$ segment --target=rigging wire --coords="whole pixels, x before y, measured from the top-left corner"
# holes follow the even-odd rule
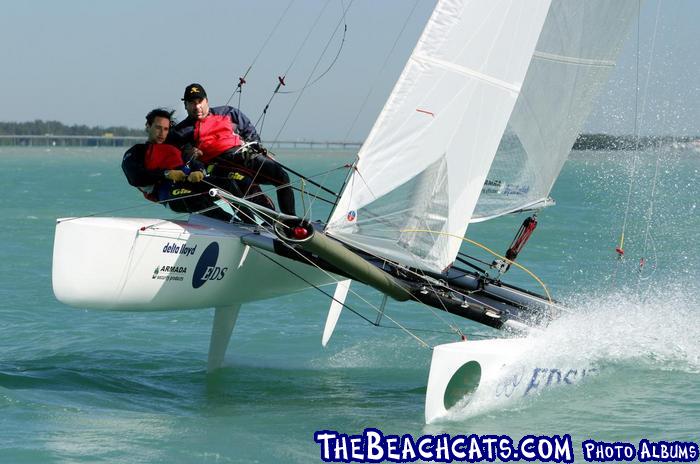
[[[275,162],[288,172],[294,174],[301,180],[296,182],[307,182],[318,187],[316,198],[327,203],[334,205],[340,195],[312,179],[323,175],[325,179],[332,172],[338,170],[347,168],[348,165],[339,166],[326,171],[309,176],[305,176],[290,168],[275,159]],[[255,182],[260,177],[270,180],[270,178],[261,173],[262,165],[255,171],[228,160],[221,160],[220,164],[226,167],[252,176],[252,182],[244,194],[244,198],[248,198],[250,190]],[[336,200],[332,201],[317,195],[319,190],[323,190],[333,196]],[[276,186],[274,190],[288,186],[295,190],[299,191],[301,190],[292,182]],[[267,191],[263,191],[264,195],[273,189]],[[274,155],[274,153],[268,151],[269,154]]]
[[[434,333],[443,334],[449,334],[453,333],[452,331],[436,330],[432,329],[397,326],[393,326],[378,324],[368,318],[357,310],[350,306],[346,303],[337,299],[332,295],[303,277],[303,276],[295,272],[259,249],[251,247],[257,252],[275,264],[284,269],[310,286],[325,295],[365,321],[374,326],[379,328],[388,329],[400,330],[412,332]],[[420,340],[422,346],[426,348],[433,349],[426,341]],[[475,337],[470,334],[471,339]],[[353,295],[357,295],[354,291]],[[386,316],[385,312],[382,316]],[[481,338],[486,338],[485,336]]]
[[[299,89],[286,91],[279,91],[280,94],[291,94],[300,92],[305,90],[321,80],[334,66],[340,56],[344,46],[346,38],[347,28],[347,23],[344,27],[343,35],[341,41],[338,51],[329,65],[317,78],[307,84],[303,87]]]
[[[497,257],[506,261],[507,263],[512,264],[524,271],[540,284],[544,290],[550,304],[554,303],[546,286],[542,280],[533,273],[519,263],[510,260],[504,256],[502,256],[485,246],[477,242],[465,237],[460,237],[457,235],[439,231],[434,231],[423,229],[404,229],[400,232],[428,233],[447,236],[460,239],[466,242],[474,245],[492,254]]]
[[[314,204],[318,198],[323,198],[319,196],[320,194],[320,187],[318,187],[315,193],[311,196],[311,200],[308,207],[308,210],[301,219],[305,220],[310,220],[311,211]],[[328,177],[332,171],[328,170],[326,173],[323,180],[319,183],[322,185],[327,181]],[[335,204],[335,200],[334,202],[328,202],[334,204]],[[304,197],[302,194],[302,200]]]
[[[336,198],[340,196],[338,193],[331,190],[322,185],[311,180],[315,176],[306,176],[296,171],[276,160],[277,164],[278,164],[288,172],[289,172],[319,188],[319,189],[332,195]],[[333,170],[337,170],[351,167],[347,164],[343,165],[333,169]],[[269,152],[273,155],[275,153]],[[332,172],[332,170],[327,172]]]
[[[483,273],[486,273],[486,271],[476,266],[472,263],[463,258],[467,258],[485,265],[489,267],[493,264],[475,257],[462,252],[458,252],[458,256],[456,259],[464,264],[468,265],[473,268]]]
[[[627,198],[624,215],[618,247],[616,249],[618,256],[618,266],[616,266],[612,277],[614,283],[618,268],[624,257],[624,247],[625,233],[627,225],[636,170],[636,166],[638,161],[639,137],[638,121],[639,117],[639,70],[640,40],[641,6],[641,0],[638,0],[637,11],[636,46],[635,81],[634,131],[635,139],[635,146],[629,178],[629,182]]]
[[[427,343],[415,335],[411,331],[370,302],[350,288],[351,293],[359,298],[378,313],[392,322],[399,328],[406,332],[423,346],[432,349]],[[414,301],[429,309],[433,314],[436,317],[451,328],[453,332],[458,334],[463,339],[467,339],[459,327],[447,321],[435,312],[433,308],[420,301],[417,297],[411,296]],[[330,273],[316,264],[294,247],[283,241],[281,243],[297,255],[309,265],[319,270],[337,282]],[[416,276],[421,278],[431,289],[437,293],[430,279],[425,276],[414,271],[406,270]],[[447,287],[451,291],[468,299],[468,296]],[[444,311],[449,314],[443,302],[440,301]],[[281,223],[273,218],[274,222]],[[378,325],[378,323],[373,323],[373,325]],[[224,197],[222,200],[227,201]]]
[[[355,173],[357,174],[364,184],[364,186],[369,192],[372,195],[373,199],[377,199],[377,195],[373,192],[369,184],[365,179],[359,169],[357,169],[357,163],[359,159],[357,156],[353,164],[349,167],[351,168],[341,188],[341,192],[345,192],[348,181],[352,182],[349,190],[350,192],[348,198],[348,204],[352,204],[352,195],[354,191]],[[335,203],[333,208],[329,214],[326,223],[329,223],[334,212],[340,200],[340,196],[338,196]]]
[[[278,81],[277,85],[256,123],[254,124],[259,135],[261,135],[266,115],[272,101],[277,93],[279,93],[280,88],[285,85],[285,80],[287,75],[295,63],[313,31],[316,27],[326,9],[330,3],[330,0],[328,0],[320,11],[306,35],[300,46],[299,46],[295,55],[290,62],[282,76],[278,76]]]
[[[438,283],[441,288],[454,293],[460,296],[466,300],[473,300],[478,303],[480,302],[469,295],[469,294],[474,292],[463,292],[442,284]],[[434,288],[430,283],[432,278],[428,277],[424,274],[415,270],[405,267],[401,267],[401,270],[418,278],[423,279],[424,282]],[[546,304],[551,308],[565,312],[571,312],[568,308],[562,306],[551,300]],[[368,252],[365,250],[364,252],[375,258],[383,261],[392,265],[395,264],[385,258]],[[415,299],[415,301],[431,310],[432,312],[432,307],[427,305],[419,300]],[[431,231],[424,231],[438,234],[451,235],[446,233]],[[519,320],[524,323],[527,323],[515,316],[511,316],[511,319]],[[452,327],[450,324],[440,318],[437,314],[433,312],[434,315],[444,322]],[[461,334],[461,330],[457,329],[456,332]],[[453,237],[460,238],[456,235],[452,235]],[[465,238],[461,239],[470,240]]]
[[[403,24],[394,41],[389,51],[386,55],[383,63],[379,71],[375,77],[373,83],[364,98],[344,138],[347,142],[349,136],[363,111],[371,95],[374,91],[378,81],[386,69],[389,60],[396,48],[398,43],[406,28],[418,5],[420,0],[415,0],[412,7],[406,17]]]
[[[384,312],[355,291],[350,289],[351,293],[359,298],[378,313],[382,313],[384,318],[389,320],[409,335],[420,343],[422,347],[433,349],[430,345],[412,332],[403,325],[393,318],[389,316]],[[331,273],[322,268],[316,264],[294,247],[283,241],[279,242],[297,255],[310,266],[315,268],[322,272],[337,283],[338,282]],[[300,278],[313,287],[321,291],[325,294],[325,292],[316,286],[299,276]],[[287,226],[274,218],[267,218],[285,227]],[[238,210],[238,214],[244,215],[250,219],[254,219],[247,215],[244,211]],[[219,198],[233,207],[235,207],[228,200],[220,196]],[[271,233],[275,233],[268,229],[263,225],[259,226]],[[257,210],[256,214],[265,215],[265,214]],[[422,304],[421,302],[414,297],[415,301]],[[334,299],[344,306],[346,304]],[[374,326],[379,324],[370,321]],[[264,255],[261,250],[255,250]],[[267,259],[273,259],[269,257]]]
[[[435,333],[442,334],[450,334],[453,332],[449,331],[431,329],[383,325],[371,320],[357,310],[348,305],[348,304],[337,299],[332,295],[303,277],[303,276],[295,272],[281,263],[262,251],[253,247],[257,252],[275,264],[289,272],[296,277],[303,281],[311,287],[317,290],[350,311],[351,312],[370,324],[376,327],[386,329],[403,330],[407,330],[411,332]],[[426,343],[424,342],[420,344],[426,348],[433,349]],[[476,336],[476,338],[487,338],[486,336]],[[469,338],[475,338],[473,334]],[[386,316],[386,312],[382,315]]]
[[[251,63],[242,77],[240,77],[236,88],[224,105],[228,105],[233,97],[234,97],[237,92],[239,95],[238,108],[242,107],[241,106],[242,87],[246,82],[246,78],[274,34],[285,16],[291,7],[295,0],[290,0],[287,6],[268,35],[266,39]]]
[[[295,253],[310,266],[316,268],[337,283],[340,282],[335,279],[331,273],[325,270],[316,264],[294,247],[283,241],[281,241],[288,249]],[[402,330],[421,344],[422,347],[433,349],[429,344],[413,333],[402,324],[384,312],[382,317],[389,320],[398,328]],[[357,292],[349,288],[350,293],[359,298],[371,308],[380,313],[381,310]],[[305,280],[308,283],[324,293],[321,289]],[[340,303],[345,307],[345,304],[339,301],[334,299]],[[369,321],[373,325],[377,325],[375,322]],[[263,251],[255,249],[260,253]],[[362,316],[362,318],[368,320],[366,317]]]
[[[281,91],[278,93],[283,94],[288,94],[295,93],[302,91],[320,81],[334,66],[340,56],[344,46],[346,39],[348,27],[345,18],[350,6],[346,9],[342,0],[341,1],[341,8],[343,12],[341,20],[344,25],[342,38],[338,50],[328,67],[313,80],[303,87],[297,90]],[[329,43],[333,38],[337,30],[337,26],[330,38]],[[322,57],[325,53],[325,49],[321,56]],[[352,3],[354,0],[351,0],[351,5]]]
[[[653,220],[655,196],[661,158],[660,153],[657,152],[657,156],[655,170],[652,182],[652,189],[650,195],[648,211],[646,216],[647,222],[646,233],[645,231],[642,256],[642,260],[646,259],[648,244],[651,233],[651,225]],[[660,13],[660,0],[657,4],[657,9],[653,34],[646,80],[644,98],[643,102],[646,102],[650,79],[654,53],[655,49],[657,32]],[[644,261],[640,261],[640,272],[643,265]],[[643,105],[642,114],[644,111],[644,107]]]
[[[278,140],[281,134],[305,91],[310,86],[309,81],[310,81],[332,41],[332,40],[341,24],[345,22],[347,12],[351,7],[355,0],[351,0],[346,9],[344,9],[341,19],[336,26],[314,66],[302,88],[299,90],[298,95],[287,115],[282,125],[278,131],[275,139]],[[347,28],[346,24],[345,28]]]
[[[264,257],[304,282],[311,287],[317,290],[353,313],[370,324],[375,326],[375,323],[365,316],[344,302],[337,299],[332,295],[302,276],[302,275],[296,272],[291,269],[262,251],[254,247],[250,247]]]
[[[112,213],[144,208],[156,204],[162,204],[164,205],[176,199],[165,199],[167,200],[154,201],[150,201],[146,203],[135,204],[131,206],[101,211],[85,215],[62,219],[61,222],[67,222],[79,219],[98,216]],[[177,199],[186,199],[204,195],[207,194],[204,192],[178,197]],[[176,216],[176,217],[180,217],[191,213],[183,213]]]
[[[401,28],[396,36],[392,45],[385,57],[382,65],[374,80],[363,100],[349,128],[344,137],[344,140],[348,141],[349,135],[363,111],[381,76],[384,72],[390,58],[393,54],[401,37],[405,30],[418,5],[420,0],[415,0],[412,7],[409,12],[404,21]],[[350,181],[353,171],[356,171],[358,175],[362,178],[361,174],[355,167],[358,160],[357,155],[352,165],[353,169],[349,171],[342,185],[340,190],[343,191],[348,181]],[[329,222],[331,216],[329,215],[326,222]],[[365,185],[369,190],[369,186],[365,181]],[[339,196],[334,207],[335,208],[339,199]],[[354,177],[352,177],[353,182],[354,184]],[[373,195],[370,188],[370,193]]]
[[[649,88],[659,22],[661,1],[657,1],[656,13],[648,61],[647,72],[644,84],[644,90],[640,106],[639,102],[640,80],[639,76],[640,58],[640,44],[641,4],[641,0],[638,1],[638,8],[636,50],[635,121],[634,129],[635,139],[635,145],[624,219],[619,246],[616,250],[621,259],[624,255],[624,243],[625,233],[631,202],[631,198],[641,144],[640,139],[640,133],[643,125]],[[642,255],[639,262],[638,277],[641,277],[641,272],[647,261],[646,256],[651,235],[651,226],[653,219],[655,197],[660,165],[660,155],[657,151],[657,156],[651,191],[646,216],[646,229],[643,242]],[[618,264],[613,275],[614,282],[617,271]]]

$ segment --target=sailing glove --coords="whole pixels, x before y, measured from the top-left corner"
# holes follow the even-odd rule
[[[194,183],[202,181],[204,177],[204,173],[201,171],[193,171],[187,176],[187,180]]]
[[[250,147],[245,147],[241,149],[240,153],[243,158],[243,163],[245,167],[251,168],[254,159],[258,157],[259,153],[255,150]]]
[[[164,173],[165,178],[166,178],[174,182],[178,182],[183,181],[187,178],[186,177],[185,173],[181,170],[166,170]]]

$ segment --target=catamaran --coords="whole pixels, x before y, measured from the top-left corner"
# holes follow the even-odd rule
[[[597,94],[611,70],[637,10],[637,0],[495,0],[439,0],[387,102],[356,158],[329,220],[325,224],[279,213],[215,188],[209,193],[232,208],[247,206],[266,221],[257,226],[240,222],[226,223],[195,214],[184,220],[101,217],[57,219],[53,260],[53,289],[58,300],[71,306],[106,310],[145,311],[215,308],[207,370],[220,368],[241,306],[251,302],[335,284],[335,288],[321,343],[328,343],[353,280],[369,285],[396,301],[413,301],[493,327],[523,333],[554,318],[557,306],[551,298],[504,283],[500,273],[513,263],[518,251],[494,264],[501,272],[494,276],[472,264],[459,253],[469,224],[517,212],[537,210],[555,203],[548,196]],[[515,362],[527,351],[526,337],[448,343],[434,346],[426,396],[425,417],[428,422],[445,415],[450,407],[502,375],[503,366]]]

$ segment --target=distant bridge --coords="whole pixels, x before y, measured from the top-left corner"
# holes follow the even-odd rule
[[[119,147],[128,146],[145,141],[145,137],[129,136],[119,136],[105,135],[101,136],[79,135],[55,135],[48,134],[44,135],[0,135],[0,145],[11,146],[68,146],[91,147]],[[356,150],[360,148],[361,142],[326,141],[322,142],[301,140],[281,140],[279,141],[265,141],[265,146],[269,148],[316,149],[325,149]]]

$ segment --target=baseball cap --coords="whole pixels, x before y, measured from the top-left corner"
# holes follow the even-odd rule
[[[186,87],[182,101],[187,101],[201,98],[203,99],[208,97],[202,85],[196,83],[192,83]]]

